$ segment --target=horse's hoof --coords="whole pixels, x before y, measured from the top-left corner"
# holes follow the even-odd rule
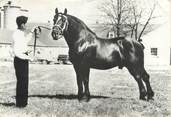
[[[144,101],[148,100],[144,97],[140,97],[139,99]]]
[[[90,100],[90,98],[86,96],[82,96],[84,97],[78,99],[80,103],[81,102],[89,102]]]
[[[154,92],[153,91],[147,95],[147,101],[151,100],[155,100],[153,99],[154,95]]]
[[[149,98],[151,99],[147,99],[147,101],[154,101],[154,98]]]
[[[151,97],[147,97],[147,101],[154,100],[154,98],[150,96]]]
[[[147,95],[150,97],[153,97],[154,96],[154,92],[153,91]]]
[[[83,99],[84,94],[82,93],[78,93],[77,97],[78,95],[78,99],[79,101],[82,97]]]
[[[79,99],[80,104],[82,102],[89,102],[90,99]]]

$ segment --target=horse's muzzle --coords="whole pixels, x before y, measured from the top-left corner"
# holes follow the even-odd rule
[[[54,40],[58,40],[59,38],[58,39],[58,34],[53,31],[52,31],[51,35],[53,39]]]

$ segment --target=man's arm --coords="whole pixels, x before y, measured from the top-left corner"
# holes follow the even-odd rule
[[[33,59],[29,56],[25,54],[27,53],[24,53],[18,49],[15,49],[14,52],[15,55],[21,59],[26,60],[30,60]]]

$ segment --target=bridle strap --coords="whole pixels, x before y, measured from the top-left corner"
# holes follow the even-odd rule
[[[61,31],[61,35],[63,35],[64,31],[67,31],[68,27],[68,23],[69,25],[67,17],[63,15],[60,17],[64,17],[65,19],[64,26],[62,27],[59,25],[57,25],[58,20],[53,27],[56,27]],[[55,30],[54,28],[52,29]]]

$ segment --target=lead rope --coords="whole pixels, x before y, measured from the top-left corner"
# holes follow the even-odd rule
[[[36,33],[37,29],[35,29],[34,32],[34,48],[33,53],[34,51],[34,56],[35,56],[36,44],[37,40]]]
[[[36,46],[37,38],[37,29],[35,29],[34,32],[34,49],[33,47],[34,50],[33,51],[35,57]],[[52,29],[44,26],[39,26],[37,27],[39,31],[40,32],[41,32],[41,28],[48,29],[46,30],[50,30]]]

